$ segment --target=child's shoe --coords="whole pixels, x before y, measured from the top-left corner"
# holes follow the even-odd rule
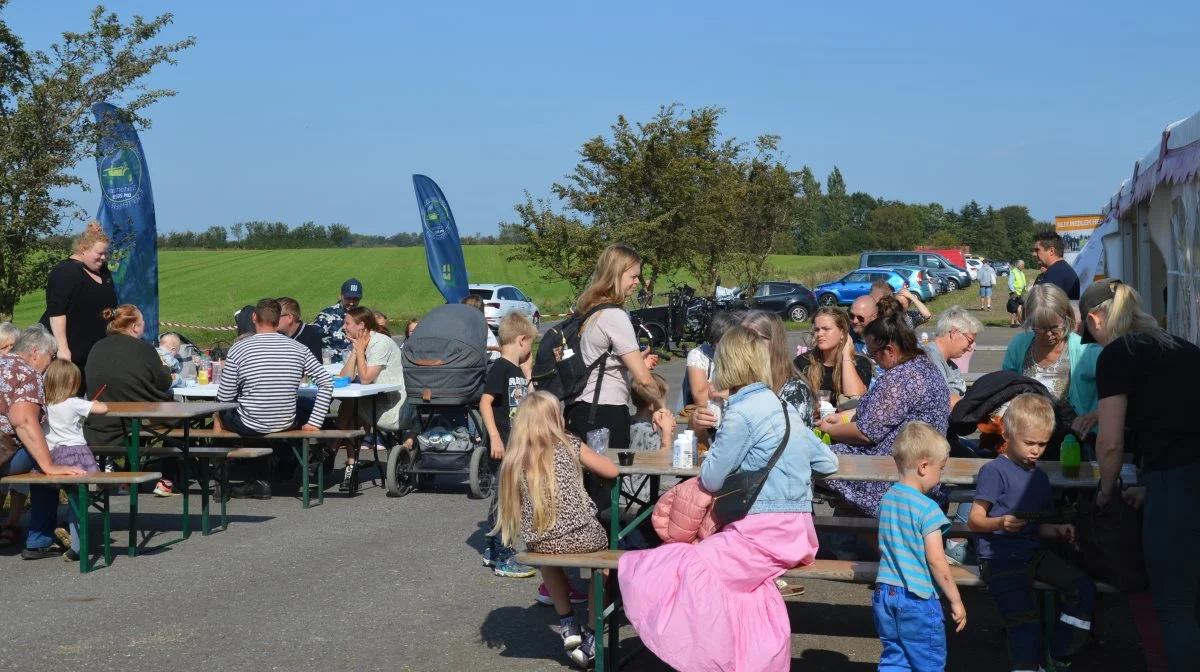
[[[571,604],[583,604],[587,602],[588,598],[587,593],[580,591],[573,585],[569,584],[570,587],[569,600]],[[535,599],[539,603],[546,606],[553,606],[553,601],[545,584],[543,582],[539,587],[537,595]]]
[[[495,560],[494,569],[495,575],[510,578],[527,578],[536,575],[537,571],[534,567],[520,563],[515,560],[515,556],[510,556],[506,558]]]
[[[564,651],[570,656],[582,644],[583,640],[580,626],[575,623],[573,616],[568,616],[560,619],[560,634],[562,639]]]
[[[568,652],[568,655],[574,663],[584,669],[589,669],[594,662],[595,656],[595,635],[593,631],[587,628],[582,628],[581,633],[581,642],[579,646],[573,650]]]
[[[153,491],[153,494],[159,497],[170,497],[180,493],[175,492],[172,482],[163,478],[157,482]]]

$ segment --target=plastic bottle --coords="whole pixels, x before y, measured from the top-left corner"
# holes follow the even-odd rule
[[[688,429],[684,431],[684,436],[687,438],[686,455],[685,459],[687,468],[695,467],[698,462],[697,458],[698,454],[698,438],[692,429]]]
[[[1067,478],[1078,478],[1080,473],[1081,455],[1081,448],[1078,440],[1073,434],[1069,434],[1061,441],[1060,454],[1060,460],[1063,476]]]
[[[684,460],[685,446],[688,441],[687,437],[681,434],[675,438],[673,443],[672,458],[672,464],[673,468],[684,468]]]

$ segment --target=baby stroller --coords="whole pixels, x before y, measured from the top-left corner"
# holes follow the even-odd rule
[[[405,345],[402,358],[407,396],[408,415],[413,419],[407,436],[415,437],[411,449],[398,444],[389,452],[386,479],[389,496],[401,497],[411,492],[429,476],[443,474],[467,474],[470,498],[489,498],[495,485],[490,454],[490,446],[478,408],[489,363],[486,348],[488,326],[477,308],[459,304],[448,304],[436,308],[423,318]]]

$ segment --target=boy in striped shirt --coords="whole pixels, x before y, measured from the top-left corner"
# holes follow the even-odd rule
[[[902,429],[893,446],[893,454],[900,476],[900,480],[887,491],[880,504],[879,539],[881,558],[872,602],[875,626],[883,645],[879,670],[943,671],[946,664],[946,646],[943,614],[935,583],[949,599],[952,617],[959,632],[966,626],[966,613],[943,550],[943,534],[951,525],[939,506],[926,494],[938,484],[949,455],[948,441],[926,422],[912,421]]]

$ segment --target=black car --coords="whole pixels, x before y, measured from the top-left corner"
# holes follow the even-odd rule
[[[753,297],[747,298],[744,293],[727,300],[723,299],[718,304],[719,309],[755,308],[775,312],[792,321],[799,322],[807,320],[817,309],[816,295],[808,288],[798,283],[783,281],[772,281],[759,284]]]

